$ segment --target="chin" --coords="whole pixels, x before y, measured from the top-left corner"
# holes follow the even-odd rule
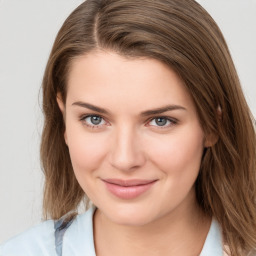
[[[112,212],[108,212],[108,214],[105,214],[111,221],[119,225],[130,226],[143,226],[149,224],[149,223],[154,221],[156,217],[153,214],[152,210],[143,210],[139,209],[136,207],[119,207]]]
[[[138,227],[143,226],[148,224],[153,221],[150,218],[146,219],[145,216],[132,217],[128,216],[117,216],[116,218],[112,218],[112,221],[119,225],[125,226],[129,226]]]

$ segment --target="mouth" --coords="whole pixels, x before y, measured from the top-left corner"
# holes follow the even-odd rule
[[[137,179],[129,180],[109,179],[103,179],[102,181],[104,182],[108,191],[115,196],[122,199],[133,199],[138,197],[143,194],[151,188],[157,181],[158,180],[145,180]]]

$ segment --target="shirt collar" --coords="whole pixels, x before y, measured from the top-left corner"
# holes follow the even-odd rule
[[[81,252],[86,252],[86,255],[92,256],[96,256],[94,244],[93,227],[93,215],[95,211],[96,207],[92,206],[85,214],[78,215],[72,224],[67,230],[65,235],[63,239],[63,256],[69,256],[71,255],[76,256],[81,255]],[[202,250],[199,256],[223,256],[222,240],[222,236],[221,229],[217,221],[213,217],[211,225]]]
[[[222,256],[223,254],[222,238],[222,234],[221,229],[217,221],[213,218],[212,221],[210,229],[207,236],[202,250],[200,256]]]

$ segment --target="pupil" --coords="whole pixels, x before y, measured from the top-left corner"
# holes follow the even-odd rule
[[[156,123],[158,126],[162,126],[166,125],[167,121],[167,119],[165,118],[158,118],[156,119]]]
[[[101,124],[100,123],[102,119],[101,117],[96,116],[92,116],[91,119],[91,123],[95,125]]]

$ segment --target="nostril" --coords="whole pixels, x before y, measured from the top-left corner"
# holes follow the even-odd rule
[[[110,162],[112,166],[121,171],[132,171],[136,170],[142,166],[144,165],[145,160],[142,153],[136,152],[132,153],[130,152],[118,151],[110,157]]]

